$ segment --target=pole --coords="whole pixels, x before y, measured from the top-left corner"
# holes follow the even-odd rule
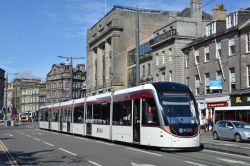
[[[137,5],[137,9],[136,24],[135,22],[136,26],[135,28],[136,32],[135,36],[136,38],[136,54],[135,52],[136,60],[136,86],[139,86],[140,84],[140,65],[139,58],[140,54],[139,45],[139,14],[138,7]]]
[[[6,71],[6,75],[5,86],[5,108],[4,117],[5,123],[4,121],[5,125],[6,127],[7,125],[7,121],[6,123],[7,117],[7,97],[8,83],[8,74]]]
[[[70,58],[71,62],[70,61],[71,64],[70,67],[71,65],[70,70],[70,100],[74,99],[73,98],[73,66],[72,62],[73,63],[72,59],[72,55]]]

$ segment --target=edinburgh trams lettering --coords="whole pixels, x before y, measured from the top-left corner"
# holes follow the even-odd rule
[[[40,128],[81,135],[101,138],[114,141],[118,141],[165,148],[192,148],[200,146],[199,137],[199,122],[197,106],[193,95],[188,87],[182,84],[170,82],[157,82],[159,83],[154,83],[98,95],[45,106],[40,108],[39,113],[39,122]]]

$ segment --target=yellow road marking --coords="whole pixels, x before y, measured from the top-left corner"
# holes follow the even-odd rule
[[[2,141],[0,139],[0,151],[1,149],[9,161],[9,164],[13,166],[18,166],[18,163],[17,162],[6,147]]]

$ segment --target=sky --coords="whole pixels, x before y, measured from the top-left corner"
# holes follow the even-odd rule
[[[10,79],[23,76],[36,77],[46,81],[46,76],[53,64],[58,64],[65,61],[65,59],[61,59],[56,56],[77,57],[86,57],[86,36],[87,28],[90,28],[108,12],[115,5],[119,5],[129,7],[136,7],[150,9],[169,11],[181,11],[185,8],[190,6],[190,0],[0,0],[0,68],[4,69],[7,72]],[[211,14],[211,11],[214,5],[223,3],[229,13],[243,8],[250,7],[250,0],[203,0],[203,11]],[[73,63],[85,63],[85,59],[74,60]],[[18,75],[13,74],[18,72]]]

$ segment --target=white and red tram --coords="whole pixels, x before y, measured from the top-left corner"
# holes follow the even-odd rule
[[[170,82],[157,82],[127,89],[115,91],[116,92],[102,94],[55,104],[41,107],[39,111],[39,122],[40,128],[45,129],[71,133],[76,134],[101,138],[114,141],[118,141],[130,143],[134,143],[149,146],[153,146],[167,148],[191,148],[200,146],[199,121],[199,117],[196,103],[192,93],[186,85]]]

